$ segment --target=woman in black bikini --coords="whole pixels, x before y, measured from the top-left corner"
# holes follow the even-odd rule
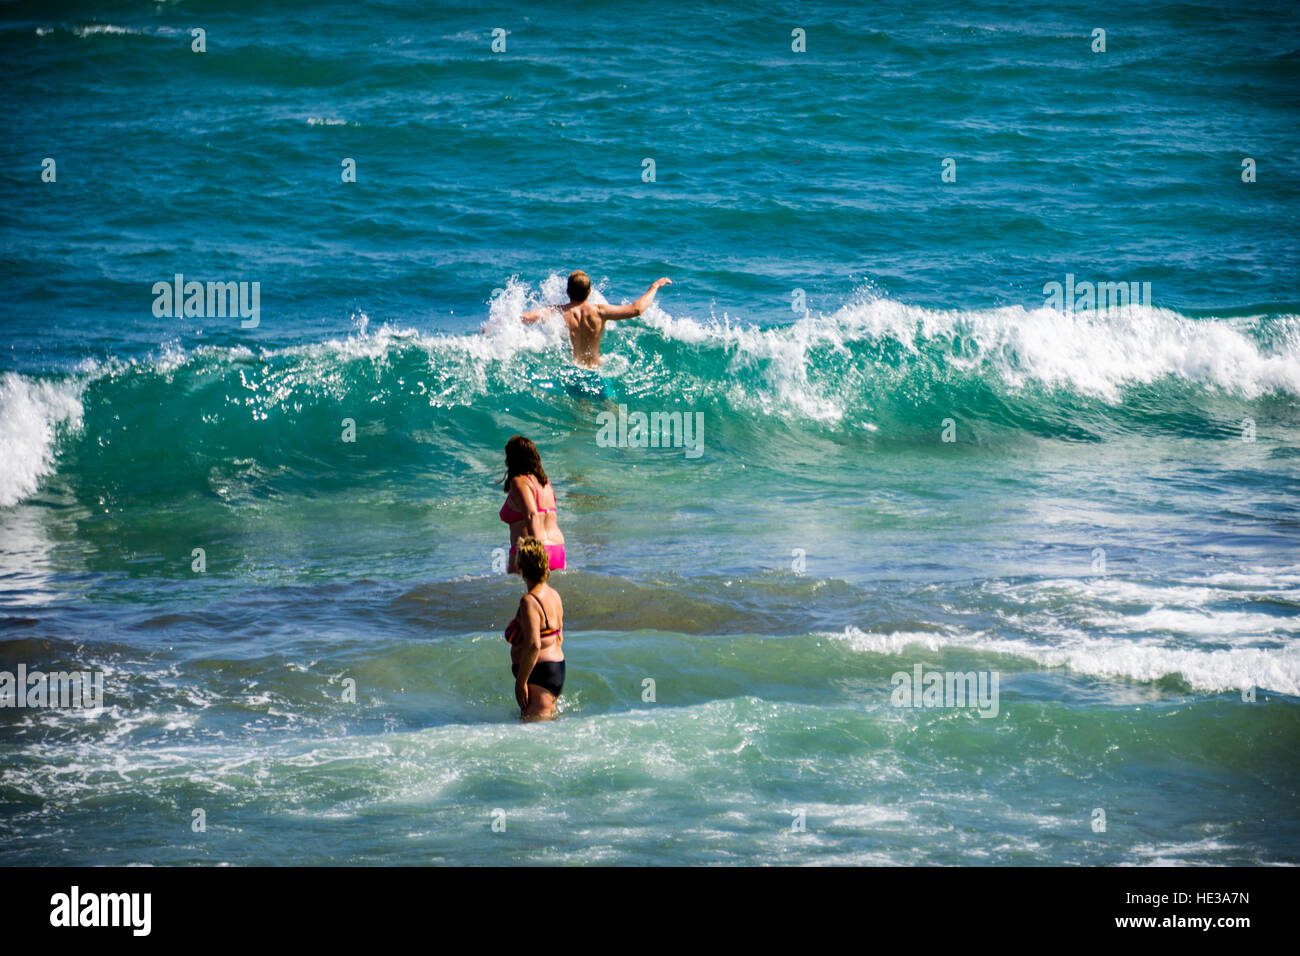
[[[549,573],[547,548],[534,537],[526,537],[519,541],[517,556],[518,568],[527,586],[526,594],[521,598],[516,615],[505,630],[505,638],[511,645],[512,672],[515,677],[515,695],[524,721],[552,719],[557,698],[562,692],[566,671],[563,648],[563,606],[559,594],[546,583]]]

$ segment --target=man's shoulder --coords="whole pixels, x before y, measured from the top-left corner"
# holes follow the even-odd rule
[[[597,321],[601,321],[603,317],[597,305],[592,303],[584,303],[572,304],[563,308],[563,314],[566,321],[576,324],[588,319]]]

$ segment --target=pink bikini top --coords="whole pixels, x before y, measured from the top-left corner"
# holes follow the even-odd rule
[[[510,507],[509,500],[509,494],[502,506],[499,513],[500,520],[509,524],[524,521],[527,516]],[[540,487],[535,476],[531,475],[527,476],[532,486],[539,513],[556,513],[556,507],[545,508],[541,506],[541,500]],[[552,485],[553,504],[554,502],[554,489]]]

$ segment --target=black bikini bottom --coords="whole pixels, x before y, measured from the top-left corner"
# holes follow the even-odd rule
[[[565,660],[558,661],[536,662],[527,683],[541,687],[556,697],[560,696],[565,679],[566,673]],[[518,664],[512,664],[512,673],[517,679],[518,673]]]

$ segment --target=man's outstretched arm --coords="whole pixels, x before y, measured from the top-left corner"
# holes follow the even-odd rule
[[[658,290],[663,286],[672,284],[670,278],[664,277],[655,281],[647,291],[632,304],[616,306],[605,304],[597,306],[601,317],[606,320],[618,320],[632,318],[643,314],[649,307],[653,301]]]
[[[559,306],[548,306],[521,313],[521,319],[524,324],[532,324],[546,317],[548,313],[561,310]]]

